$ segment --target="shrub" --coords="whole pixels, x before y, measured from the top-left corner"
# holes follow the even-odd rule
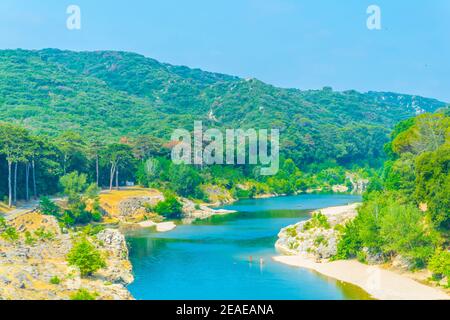
[[[160,202],[155,206],[154,210],[156,213],[168,218],[178,218],[181,216],[182,212],[182,205],[173,194],[166,194],[165,196],[165,200],[161,202]]]
[[[337,246],[337,253],[333,260],[343,260],[353,258],[357,256],[359,251],[361,250],[362,244],[358,234],[358,228],[353,220],[345,225],[343,232],[343,235],[339,242]]]
[[[286,229],[286,234],[290,237],[296,237],[297,235],[297,230],[296,226],[293,226]]]
[[[315,246],[326,245],[328,244],[328,242],[325,237],[324,235],[320,235],[315,238],[314,243]]]
[[[320,228],[329,229],[330,227],[327,217],[320,212],[319,213],[313,214],[312,219],[308,220],[305,224],[304,226],[304,230],[308,230],[314,228]]]
[[[6,218],[0,217],[0,231],[1,231],[7,228],[7,224],[5,219]]]
[[[442,250],[443,249],[438,249],[431,258],[428,263],[428,267],[433,274],[433,277],[438,280],[442,279],[443,277],[447,277],[447,286],[450,286],[450,252]]]
[[[106,263],[101,255],[101,253],[96,249],[94,245],[89,242],[85,237],[77,243],[76,243],[69,253],[67,258],[70,265],[78,267],[82,276],[86,276],[90,275],[100,269],[106,267]]]
[[[410,206],[393,204],[386,207],[380,223],[380,235],[383,241],[382,250],[387,253],[395,252],[412,259],[415,263],[415,267],[424,267],[435,250],[435,244],[437,241],[436,233],[428,228],[424,221],[424,216],[417,208]]]
[[[50,280],[50,283],[54,285],[58,285],[62,282],[61,281],[57,276],[53,276]]]
[[[39,208],[40,212],[45,215],[51,215],[57,217],[60,215],[60,210],[59,206],[47,197],[43,197],[40,199]]]
[[[93,221],[95,222],[99,222],[101,221],[103,217],[100,205],[100,202],[98,198],[96,199],[95,199],[92,206],[91,215]]]
[[[102,225],[94,225],[90,224],[82,228],[83,235],[84,234],[88,236],[94,236],[96,235],[105,229],[106,228]]]
[[[70,299],[73,300],[78,300],[85,301],[96,300],[98,294],[94,292],[95,293],[92,293],[85,289],[82,288],[70,296]]]
[[[2,232],[1,237],[7,241],[12,242],[14,242],[18,240],[19,238],[19,236],[16,229],[14,228],[15,227],[7,226],[5,230]]]
[[[34,232],[35,236],[38,237],[39,240],[43,240],[44,241],[49,240],[49,241],[53,240],[55,236],[54,235],[51,231],[46,231],[44,227],[42,227],[40,228]]]
[[[66,210],[64,214],[61,219],[61,220],[65,226],[71,226],[75,225],[75,220],[70,211]]]
[[[36,239],[33,237],[29,231],[26,231],[25,234],[25,243],[28,245],[34,245],[36,243]]]

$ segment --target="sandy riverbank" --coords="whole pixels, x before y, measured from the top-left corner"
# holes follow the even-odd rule
[[[439,290],[414,281],[414,280],[391,271],[385,270],[375,266],[369,266],[352,260],[317,263],[309,259],[298,256],[279,256],[274,258],[275,261],[293,266],[305,268],[318,272],[326,276],[355,285],[363,289],[376,299],[387,300],[437,300],[450,299],[450,296]]]
[[[323,258],[323,252],[329,253],[326,258],[336,251],[337,235],[333,232],[329,232],[327,240],[328,246],[322,245],[316,248],[311,241],[307,242],[309,238],[319,235],[327,230],[320,229],[304,230],[303,226],[305,222],[301,222],[296,225],[282,229],[279,235],[279,239],[276,244],[278,251],[286,255],[274,257],[275,261],[293,266],[310,269],[329,277],[355,285],[363,289],[376,299],[385,300],[435,300],[450,299],[450,296],[443,291],[418,282],[408,275],[385,269],[379,266],[374,266],[363,264],[355,260],[335,261],[331,262]],[[331,227],[344,224],[357,216],[357,209],[360,204],[356,203],[351,205],[327,208],[318,210],[328,218]],[[294,246],[291,243],[299,237],[305,239]]]

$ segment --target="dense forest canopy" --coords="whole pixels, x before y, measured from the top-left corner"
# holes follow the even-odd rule
[[[359,93],[355,91],[337,92],[328,87],[321,90],[305,91],[277,88],[254,79],[246,79],[161,63],[134,53],[104,51],[94,52],[74,52],[49,49],[37,51],[11,50],[0,51],[0,121],[17,123],[36,132],[56,136],[65,131],[75,131],[88,140],[98,140],[117,143],[120,137],[134,138],[147,134],[167,140],[174,128],[192,128],[194,120],[202,120],[206,126],[224,128],[275,128],[281,130],[281,151],[287,158],[291,158],[302,168],[312,163],[334,162],[343,165],[379,163],[383,155],[382,146],[387,142],[389,132],[397,122],[423,112],[433,112],[446,104],[436,100],[392,93]]]

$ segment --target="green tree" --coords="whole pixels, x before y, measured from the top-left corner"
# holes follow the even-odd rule
[[[67,225],[80,224],[85,224],[91,222],[91,220],[100,221],[101,217],[100,208],[98,200],[99,189],[95,183],[89,185],[87,182],[87,174],[80,174],[75,171],[60,178],[60,183],[64,190],[64,192],[68,197],[68,208],[62,218],[62,219]],[[92,206],[92,212],[87,211],[87,202],[91,200]]]
[[[66,131],[56,138],[56,143],[62,155],[62,159],[63,173],[64,175],[68,172],[82,169],[86,163],[86,158],[85,153],[86,145],[80,134],[72,131]]]
[[[447,286],[450,287],[450,252],[448,251],[442,250],[440,247],[434,254],[430,260],[429,263],[429,268],[433,273],[433,277],[437,280],[439,280],[443,278],[443,277],[447,277]]]
[[[203,194],[199,187],[202,183],[203,179],[200,175],[192,166],[184,165],[171,165],[169,175],[169,180],[172,191],[173,190],[178,194],[182,196],[187,197],[203,198]]]
[[[29,150],[30,138],[28,131],[20,127],[8,124],[0,124],[0,154],[3,154],[6,158],[8,166],[8,206],[12,207],[13,202],[16,198],[17,194],[17,163],[26,161],[27,150]],[[12,167],[14,163],[14,180],[12,176]],[[14,188],[12,187],[14,182]]]
[[[170,218],[178,218],[181,216],[182,212],[182,205],[177,199],[175,195],[166,192],[165,195],[165,200],[157,204],[154,209],[155,212],[165,217]]]
[[[94,245],[85,238],[80,241],[76,243],[69,253],[67,258],[69,265],[78,267],[82,276],[87,276],[91,275],[98,270],[106,267],[106,263],[101,254],[100,251],[96,249]]]
[[[123,144],[114,143],[107,146],[103,152],[103,158],[108,162],[110,167],[109,170],[110,171],[109,178],[109,187],[111,191],[113,187],[114,178],[116,178],[116,188],[119,189],[119,169],[125,168],[129,166],[134,166],[133,150],[129,145]]]
[[[439,239],[438,235],[426,225],[423,213],[416,208],[410,205],[403,206],[395,204],[391,204],[383,209],[383,216],[380,225],[380,236],[383,242],[382,248],[385,253],[394,252],[412,259],[417,267],[424,267],[434,252]]]
[[[42,214],[56,216],[54,217],[59,217],[61,211],[58,205],[51,200],[50,198],[46,197],[41,197],[39,205],[39,209]]]

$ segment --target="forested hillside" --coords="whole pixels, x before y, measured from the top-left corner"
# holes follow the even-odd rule
[[[343,166],[373,164],[381,161],[383,144],[387,142],[390,131],[397,122],[423,112],[433,112],[445,104],[436,100],[391,93],[360,93],[353,91],[335,92],[330,88],[314,91],[305,91],[277,88],[254,79],[246,79],[164,64],[137,54],[121,52],[72,52],[50,49],[39,51],[9,50],[0,51],[0,121],[17,123],[36,132],[57,136],[68,130],[77,132],[89,141],[116,142],[122,137],[135,138],[140,135],[150,135],[167,139],[173,127],[191,128],[194,120],[203,120],[205,125],[223,128],[253,127],[276,128],[281,129],[282,153],[302,168],[312,163],[336,163]]]

